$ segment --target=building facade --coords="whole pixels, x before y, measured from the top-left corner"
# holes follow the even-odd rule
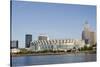
[[[11,49],[18,48],[18,40],[12,40],[14,41],[10,41],[11,47]]]
[[[15,49],[11,49],[11,53],[16,53],[20,52],[20,49],[13,48]]]
[[[40,35],[39,37],[38,35],[38,40],[48,40],[48,36],[44,35]]]
[[[26,34],[25,37],[25,47],[28,48],[30,47],[30,43],[32,40],[32,35],[30,34]]]
[[[39,40],[31,42],[31,47],[29,48],[33,51],[37,51],[50,50],[55,50],[53,51],[57,50],[61,50],[65,51],[73,49],[73,48],[78,49],[82,47],[84,47],[85,43],[84,40],[78,40],[68,39],[64,40],[66,39],[62,40]]]
[[[96,43],[96,33],[92,31],[91,33],[90,31],[90,43],[91,45],[95,45]]]
[[[86,44],[89,44],[90,42],[90,29],[88,24],[87,21],[84,25],[84,30],[82,32],[82,40],[84,40]]]
[[[89,44],[91,46],[95,44],[96,44],[96,34],[93,30],[92,32],[87,22],[84,24],[84,28],[82,32],[82,40],[86,41],[85,42],[85,44]]]

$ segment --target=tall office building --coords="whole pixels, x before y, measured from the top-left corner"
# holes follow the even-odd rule
[[[11,49],[16,48],[18,48],[18,40],[12,40],[14,41],[10,41],[10,45],[12,45],[10,47]]]
[[[93,45],[96,44],[96,34],[93,30],[92,32],[87,22],[84,24],[84,28],[82,32],[82,40],[84,40],[86,45],[87,44]]]
[[[38,40],[48,40],[48,37],[45,35],[40,35],[39,37],[38,35]]]
[[[88,24],[87,21],[84,25],[84,28],[82,32],[82,40],[84,40],[86,44],[89,44],[90,42],[90,29]]]
[[[30,47],[30,43],[32,40],[32,35],[30,34],[26,34],[25,37],[25,47],[28,48]]]

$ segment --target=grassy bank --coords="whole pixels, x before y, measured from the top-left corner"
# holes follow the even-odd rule
[[[81,53],[92,54],[96,54],[96,51],[85,51],[73,52],[60,52],[56,51],[58,52],[37,52],[25,53],[11,53],[11,56],[32,56],[30,55],[36,56],[49,55],[58,55],[71,54],[77,54]]]
[[[90,53],[94,54],[92,53],[96,54],[96,48],[94,51],[93,47],[89,47],[85,46],[83,48],[79,49],[75,50],[77,49],[64,51],[62,50],[50,50],[36,51],[30,51],[26,49],[20,49],[20,52],[15,53],[11,53],[11,56],[27,56],[31,55],[35,56],[42,55],[57,55],[70,54],[74,54],[85,53],[92,54]]]

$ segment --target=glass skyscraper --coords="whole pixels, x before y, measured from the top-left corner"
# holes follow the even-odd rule
[[[26,34],[25,37],[25,47],[28,48],[30,47],[30,43],[32,40],[32,35],[30,34]]]

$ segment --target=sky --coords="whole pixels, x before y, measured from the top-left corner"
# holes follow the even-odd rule
[[[41,34],[46,35],[50,38],[48,39],[81,39],[81,36],[83,28],[85,22],[87,21],[89,25],[92,29],[92,30],[96,31],[96,6],[88,5],[82,5],[66,4],[51,3],[35,2],[18,1],[13,1],[12,4],[12,22],[11,20],[12,26],[12,40],[18,40],[19,42],[19,47],[25,47],[25,35],[28,34],[32,34],[32,36],[33,40],[37,40],[37,37]]]

